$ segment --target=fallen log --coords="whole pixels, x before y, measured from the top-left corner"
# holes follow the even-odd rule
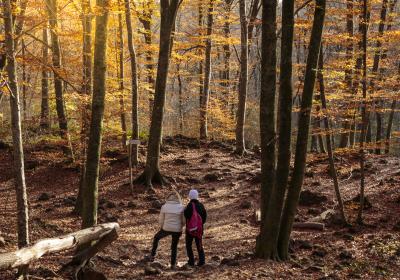
[[[100,240],[111,234],[114,241],[119,227],[119,223],[107,223],[98,225],[65,235],[60,237],[44,239],[40,240],[31,246],[12,252],[0,254],[0,270],[4,270],[16,268],[29,265],[33,261],[37,260],[46,254],[63,251],[75,248],[81,245],[90,243],[94,241]],[[97,245],[95,252],[104,247]],[[91,251],[88,257],[93,255],[93,251]]]
[[[293,223],[293,229],[316,230],[323,231],[325,227],[326,226],[322,223],[311,221],[307,221],[309,222],[297,222]],[[260,210],[256,210],[254,214],[256,222],[259,223],[261,222],[261,214]]]

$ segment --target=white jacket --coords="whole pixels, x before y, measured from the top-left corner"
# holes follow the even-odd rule
[[[163,230],[173,232],[182,232],[182,229],[185,223],[185,220],[183,212],[184,210],[184,206],[180,203],[181,202],[168,200],[162,207],[161,210],[159,220],[160,225]]]

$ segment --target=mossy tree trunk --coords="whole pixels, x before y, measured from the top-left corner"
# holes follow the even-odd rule
[[[104,114],[104,108],[106,88],[107,51],[107,28],[110,5],[110,0],[96,0],[96,9],[98,12],[96,16],[94,47],[93,88],[92,109],[88,144],[85,167],[85,177],[83,191],[83,221],[82,228],[94,226],[97,222],[98,188],[98,183],[101,147],[102,126]]]
[[[13,146],[13,167],[17,207],[17,221],[18,243],[19,248],[25,247],[29,245],[29,227],[28,204],[24,166],[24,158],[23,143],[21,127],[21,113],[17,75],[17,64],[15,46],[15,34],[13,24],[13,10],[10,0],[2,0],[5,38],[5,48],[7,59],[6,71],[8,76],[8,80],[10,92],[10,99],[11,123]],[[22,275],[23,279],[26,279],[26,270],[23,269],[19,271]]]
[[[135,181],[137,183],[145,183],[146,186],[151,187],[153,182],[162,184],[167,182],[160,173],[159,165],[160,149],[165,102],[166,96],[166,89],[171,50],[173,39],[173,32],[175,29],[175,21],[180,2],[179,0],[160,1],[161,11],[160,40],[159,53],[155,91],[154,104],[151,121],[149,139],[147,149],[147,156],[145,170]]]
[[[77,199],[74,211],[77,213],[82,214],[82,199],[84,182],[86,154],[89,129],[90,115],[91,108],[90,107],[90,99],[92,95],[92,79],[93,81],[92,72],[93,68],[92,57],[92,18],[93,18],[90,0],[82,0],[82,25],[83,33],[82,40],[83,44],[82,53],[82,75],[83,79],[82,84],[82,94],[81,117],[81,129],[80,133],[81,149],[81,159],[82,161],[80,171],[80,179]]]

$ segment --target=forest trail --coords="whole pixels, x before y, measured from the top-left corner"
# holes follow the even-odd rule
[[[400,194],[398,186],[400,181],[400,159],[369,155],[367,163],[366,195],[370,204],[366,204],[365,219],[366,225],[343,228],[335,224],[335,217],[328,220],[324,231],[295,231],[292,236],[293,240],[294,260],[286,263],[274,263],[252,258],[252,254],[259,229],[254,217],[254,211],[258,208],[260,163],[258,155],[252,153],[242,158],[234,156],[229,145],[217,142],[202,144],[194,140],[179,137],[165,139],[161,159],[161,169],[174,183],[187,203],[187,192],[192,188],[198,189],[202,200],[209,212],[209,220],[205,228],[204,245],[208,264],[191,272],[185,270],[171,271],[166,268],[169,261],[169,240],[162,240],[156,262],[162,271],[160,275],[144,275],[145,265],[142,260],[150,248],[152,237],[158,229],[158,211],[170,189],[157,187],[154,194],[143,193],[143,187],[135,186],[135,195],[130,195],[128,165],[125,153],[112,148],[117,142],[107,140],[104,149],[99,190],[99,222],[117,221],[121,225],[120,238],[95,258],[95,265],[111,279],[315,279],[399,279],[400,270]],[[26,150],[27,184],[30,208],[32,240],[59,235],[80,229],[81,222],[72,212],[79,179],[78,167],[63,161],[62,152],[59,147],[38,144]],[[307,190],[300,204],[297,221],[307,221],[334,207],[334,189],[328,174],[328,163],[325,155],[311,154],[309,158],[303,190]],[[0,237],[4,238],[4,244],[0,244],[0,252],[14,250],[16,245],[15,193],[8,190],[12,188],[10,154],[5,150],[0,150]],[[339,155],[336,160],[347,214],[353,223],[357,210],[357,203],[350,200],[358,193],[359,175],[357,156]],[[32,265],[31,274],[44,279],[67,279],[56,271],[67,261],[70,253],[49,255]],[[187,261],[183,236],[179,243],[178,261],[181,266]],[[2,272],[0,279],[10,279],[10,272]],[[135,176],[142,171],[141,167],[135,171]]]

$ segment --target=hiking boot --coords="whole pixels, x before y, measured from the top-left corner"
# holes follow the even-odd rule
[[[205,265],[205,263],[203,262],[199,263],[201,262],[197,263],[197,266],[200,267]]]

